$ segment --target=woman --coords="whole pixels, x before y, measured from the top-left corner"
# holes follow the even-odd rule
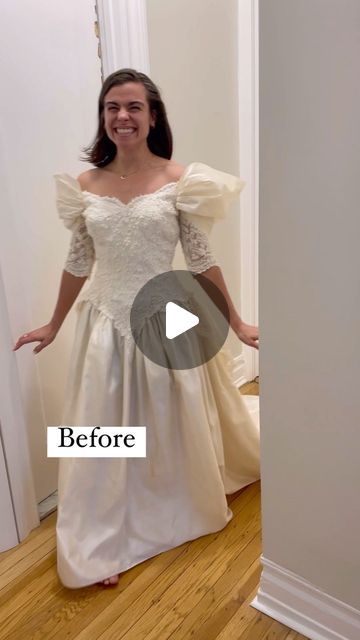
[[[237,197],[244,183],[234,176],[195,162],[185,167],[172,160],[172,136],[159,90],[145,74],[126,68],[112,74],[104,81],[99,98],[99,121],[96,139],[87,150],[87,160],[95,166],[75,179],[67,174],[55,174],[58,212],[72,236],[55,311],[48,324],[20,337],[13,350],[33,341],[41,343],[33,350],[38,353],[53,341],[87,278],[95,273],[76,306],[77,320],[62,425],[147,426],[147,458],[60,458],[57,530],[58,570],[61,581],[69,588],[78,588],[100,581],[103,585],[117,584],[119,573],[163,551],[225,527],[233,514],[227,505],[226,496],[259,479],[259,430],[252,420],[241,394],[232,382],[229,356],[224,348],[205,365],[181,371],[157,366],[136,349],[129,322],[131,307],[137,293],[149,279],[171,269],[176,245],[180,239],[189,270],[210,280],[221,290],[229,306],[230,326],[242,342],[258,349],[258,329],[243,322],[234,308],[219,267],[213,257],[206,237],[214,219],[223,217],[229,204]],[[146,330],[155,333],[161,310],[158,304],[147,317]]]

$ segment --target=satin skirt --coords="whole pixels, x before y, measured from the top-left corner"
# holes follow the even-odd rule
[[[79,307],[68,377],[62,425],[75,426],[146,426],[147,458],[59,458],[57,523],[56,527],[58,576],[65,587],[80,588],[122,572],[147,559],[198,537],[223,529],[233,516],[225,497],[260,478],[260,435],[258,409],[249,410],[246,401],[232,381],[230,356],[225,347],[206,364],[189,370],[169,370],[154,363],[144,356],[141,351],[122,336],[112,320],[86,299]],[[150,340],[152,331],[156,332],[158,319],[155,314],[146,325]]]

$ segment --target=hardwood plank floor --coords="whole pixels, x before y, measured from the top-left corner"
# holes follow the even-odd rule
[[[257,592],[261,571],[260,559],[261,549],[261,485],[260,480],[227,498],[235,516],[222,531],[202,537],[154,557],[122,574],[118,586],[106,588],[97,585],[75,590],[66,589],[61,584],[56,573],[56,545],[55,534],[56,512],[49,515],[20,545],[0,555],[0,640],[150,640],[294,640],[306,640],[303,636],[254,609],[250,604]],[[241,388],[242,393],[258,393],[258,384],[254,382]]]

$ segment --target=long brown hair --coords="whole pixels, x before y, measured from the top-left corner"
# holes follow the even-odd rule
[[[116,155],[117,149],[115,144],[109,138],[106,133],[104,125],[104,99],[108,91],[114,86],[121,85],[127,82],[137,82],[142,83],[145,88],[150,111],[156,111],[156,119],[155,126],[150,129],[147,139],[148,146],[152,153],[167,159],[171,159],[173,148],[173,139],[171,129],[167,118],[166,109],[161,97],[159,89],[146,74],[129,68],[123,68],[113,73],[106,78],[102,86],[98,101],[98,129],[93,143],[83,149],[85,156],[80,160],[92,163],[97,167],[103,167],[110,163]]]

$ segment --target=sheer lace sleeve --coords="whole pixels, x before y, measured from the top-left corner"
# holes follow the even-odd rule
[[[186,217],[184,213],[180,212],[179,216],[180,236],[180,240],[187,266],[192,273],[201,273],[218,264],[212,253],[207,234]]]
[[[70,243],[69,251],[63,269],[75,276],[81,277],[90,275],[92,270],[93,264],[95,259],[93,242],[87,231],[85,221],[83,220],[76,231],[73,231]]]
[[[69,248],[64,267],[65,270],[75,276],[82,277],[90,275],[95,259],[95,252],[92,238],[87,231],[86,222],[83,213],[85,209],[85,205],[81,189],[77,180],[66,174],[55,174],[54,176],[56,183],[56,202],[59,216],[63,221],[65,226],[72,231],[72,235]]]

